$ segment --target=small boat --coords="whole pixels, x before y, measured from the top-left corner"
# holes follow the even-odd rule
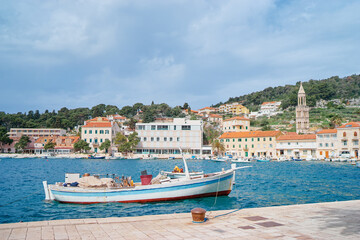
[[[240,158],[236,159],[232,159],[231,162],[234,163],[239,163],[250,162],[250,159],[248,158]]]
[[[46,200],[54,200],[63,203],[90,204],[95,203],[120,202],[125,203],[137,202],[141,203],[150,202],[168,201],[195,198],[214,196],[227,196],[232,190],[233,183],[235,176],[235,171],[242,168],[246,168],[251,166],[236,167],[236,164],[233,164],[231,169],[221,171],[207,174],[203,174],[192,177],[188,169],[185,158],[183,157],[185,172],[185,177],[171,179],[160,174],[156,178],[152,179],[152,175],[141,175],[142,183],[134,183],[125,179],[125,184],[117,183],[110,178],[98,178],[95,176],[84,176],[80,179],[80,174],[67,174],[65,178],[65,183],[60,183],[48,185],[47,181],[43,181]],[[89,186],[91,180],[94,182],[97,187],[92,187],[94,184]]]
[[[152,156],[148,156],[141,159],[148,160],[156,160],[159,158]]]
[[[89,155],[88,158],[89,159],[105,159],[105,156]]]
[[[263,157],[256,158],[256,161],[259,162],[269,162],[272,160],[270,158],[264,157]]]

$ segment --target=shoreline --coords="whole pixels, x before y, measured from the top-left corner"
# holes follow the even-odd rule
[[[360,226],[357,222],[360,218],[360,200],[352,200],[350,201],[330,202],[280,206],[227,210],[207,212],[207,221],[203,223],[193,223],[190,212],[184,213],[157,215],[148,215],[132,217],[91,218],[81,219],[69,219],[33,222],[10,223],[0,224],[0,239],[120,239],[196,239],[209,239],[230,238],[237,239],[241,237],[245,239],[360,239]]]

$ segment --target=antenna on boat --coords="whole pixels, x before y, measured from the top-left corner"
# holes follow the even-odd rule
[[[187,163],[182,150],[179,146],[180,153],[181,153],[184,164],[185,171],[185,175],[187,179],[190,179],[190,175],[188,169]]]

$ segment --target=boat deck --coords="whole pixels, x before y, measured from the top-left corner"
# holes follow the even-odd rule
[[[360,200],[310,204],[248,209],[207,212],[209,220],[204,223],[193,223],[189,213],[162,215],[153,215],[134,217],[111,218],[75,219],[5,224],[0,224],[0,240],[21,239],[126,239],[246,239],[360,239]]]

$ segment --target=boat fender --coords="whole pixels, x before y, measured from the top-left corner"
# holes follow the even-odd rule
[[[74,182],[69,185],[72,187],[77,187],[79,183],[78,182]]]
[[[67,187],[67,183],[65,183],[64,182],[63,187]]]

